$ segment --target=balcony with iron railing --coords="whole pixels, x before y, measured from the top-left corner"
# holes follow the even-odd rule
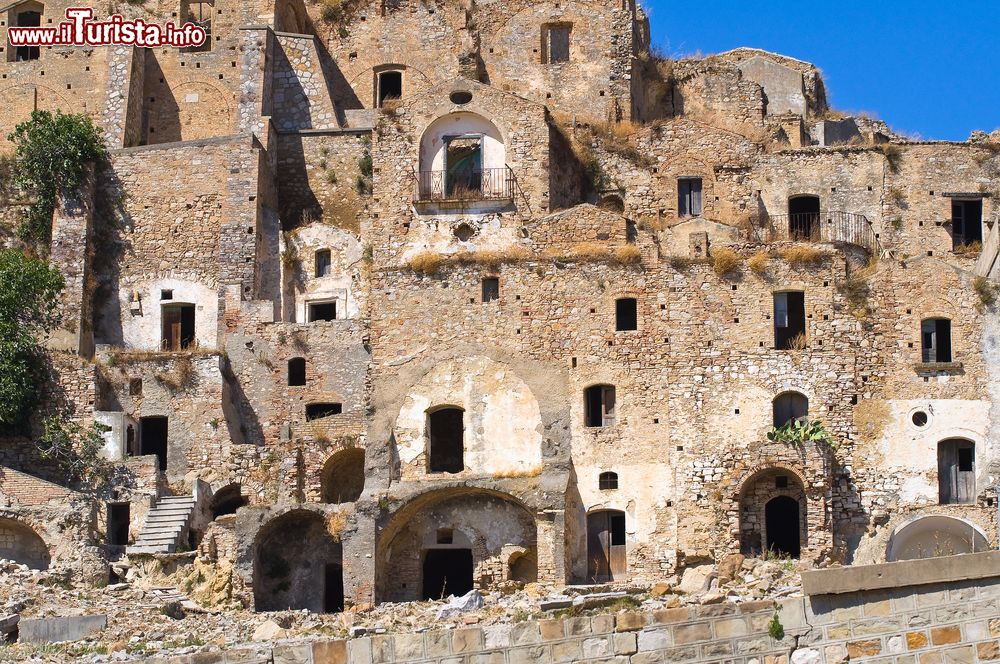
[[[414,202],[458,203],[468,203],[484,201],[512,201],[514,197],[515,176],[513,171],[508,165],[501,168],[490,168],[451,172],[443,170],[427,171],[413,171],[415,183]]]
[[[758,241],[768,243],[787,241],[796,242],[848,244],[861,248],[872,255],[879,255],[879,240],[871,223],[864,214],[835,211],[822,211],[785,214],[768,214],[763,225],[755,229]]]

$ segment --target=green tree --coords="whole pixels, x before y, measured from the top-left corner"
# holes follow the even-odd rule
[[[82,183],[87,163],[102,160],[107,156],[101,129],[94,126],[90,118],[83,114],[64,114],[60,112],[34,111],[28,121],[18,124],[8,138],[15,146],[14,183],[33,198],[26,215],[17,231],[22,240],[47,245],[50,239],[52,216],[58,194],[76,191]]]
[[[64,473],[67,483],[77,483],[96,491],[101,489],[112,479],[114,472],[114,465],[99,455],[104,445],[103,433],[111,428],[94,421],[90,428],[85,428],[74,422],[65,420],[56,416],[48,416],[43,421],[44,431],[38,442],[38,450],[42,459],[52,462]]]
[[[0,252],[0,424],[9,426],[22,423],[28,410],[35,405],[44,377],[44,366],[40,343],[48,332],[59,323],[58,298],[64,284],[61,274],[43,261],[26,256],[22,251],[3,248]]]

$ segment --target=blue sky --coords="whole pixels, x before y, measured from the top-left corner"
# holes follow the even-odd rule
[[[887,122],[893,129],[925,139],[966,140],[973,129],[992,130],[1000,127],[1000,4],[997,0],[932,2],[928,0],[872,0],[868,2],[812,3],[788,0],[702,1],[644,0],[643,5],[649,13],[654,46],[671,56],[717,53],[740,46],[756,47],[810,62],[822,70],[831,106],[842,110],[867,112]]]

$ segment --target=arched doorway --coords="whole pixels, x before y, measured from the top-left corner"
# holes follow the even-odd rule
[[[800,541],[800,510],[798,501],[788,496],[779,496],[770,500],[765,506],[765,527],[767,535],[767,550],[772,553],[798,558],[801,552]]]
[[[818,240],[820,231],[820,200],[818,196],[808,195],[793,196],[788,201],[789,223],[789,239],[796,241]]]
[[[279,516],[264,526],[258,535],[254,550],[254,590],[255,608],[259,611],[292,610],[305,609],[316,612],[335,612],[343,609],[344,599],[341,544],[338,537],[328,527],[327,520],[322,514],[304,510],[296,510]]]
[[[332,455],[323,467],[321,482],[322,502],[336,504],[356,502],[363,492],[365,480],[364,468],[365,460],[365,452],[363,448],[349,448]]]
[[[424,494],[397,511],[381,535],[376,552],[378,601],[411,601],[464,593],[473,588],[487,588],[511,577],[512,550],[535,551],[537,534],[534,515],[514,497],[498,492],[475,489],[449,488]],[[517,574],[529,574],[521,565]]]
[[[605,510],[587,514],[588,580],[593,583],[600,583],[624,580],[627,574],[626,531],[625,513],[617,510]]]
[[[766,550],[798,558],[807,544],[807,502],[803,481],[797,473],[782,467],[769,467],[759,471],[744,482],[739,498],[740,548],[743,555],[759,556]]]
[[[50,563],[50,557],[48,549],[41,537],[31,528],[13,519],[0,518],[0,558],[11,560],[37,570],[43,570],[48,568]]]
[[[248,504],[248,498],[241,494],[241,488],[239,484],[231,484],[222,488],[213,495],[211,502],[211,508],[213,519],[226,515],[235,513],[237,509]]]

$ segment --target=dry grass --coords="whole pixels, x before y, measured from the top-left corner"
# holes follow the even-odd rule
[[[195,372],[194,366],[190,356],[185,355],[176,358],[170,371],[159,372],[155,375],[156,379],[171,391],[177,391],[190,386],[194,382]]]
[[[533,256],[532,252],[524,247],[516,246],[500,250],[487,250],[471,252],[459,252],[454,254],[446,255],[431,251],[424,251],[411,258],[406,264],[406,268],[419,273],[431,275],[437,273],[444,265],[476,265],[495,270],[504,264],[516,263],[530,260]]]
[[[219,354],[218,349],[211,349],[194,346],[181,351],[159,351],[114,349],[109,352],[109,366],[142,362],[168,361],[178,358],[206,357]]]
[[[899,187],[890,187],[888,191],[888,198],[891,203],[897,207],[903,207],[906,202],[906,197],[904,192]]]
[[[712,252],[711,256],[713,264],[713,269],[719,277],[724,277],[734,272],[741,262],[741,258],[734,250],[727,248],[721,248]]]
[[[328,534],[336,541],[340,541],[343,533],[345,531],[347,524],[346,518],[340,512],[334,512],[328,516],[325,523]]]
[[[789,349],[792,350],[799,351],[803,350],[807,348],[807,339],[805,333],[800,333],[789,340]]]
[[[883,153],[887,162],[889,169],[892,173],[898,173],[899,171],[903,155],[903,151],[900,146],[891,144],[886,144],[879,146],[878,150]]]
[[[970,243],[961,243],[953,249],[953,254],[963,255],[974,254],[978,255],[982,250],[982,243],[978,241],[974,241]]]
[[[979,298],[981,308],[991,307],[997,301],[998,295],[998,290],[996,284],[986,277],[978,276],[973,281],[973,287]]]
[[[793,267],[799,268],[819,265],[826,257],[828,253],[819,248],[807,245],[796,245],[794,246],[786,247],[779,250],[779,255]]]
[[[424,251],[414,256],[407,261],[406,268],[412,271],[423,274],[430,275],[436,274],[444,261],[442,255],[436,252],[430,251]]]
[[[670,264],[673,269],[680,272],[685,271],[696,265],[702,265],[711,262],[707,259],[703,258],[694,258],[679,256],[672,256],[668,259]]]
[[[751,272],[759,276],[762,276],[766,274],[769,266],[770,257],[767,251],[756,251],[747,261],[747,265]]]
[[[641,263],[641,252],[638,247],[632,244],[630,244],[618,248],[615,250],[614,255],[615,261],[623,265],[633,265]]]
[[[874,442],[880,439],[886,426],[890,420],[890,409],[886,401],[875,399],[867,399],[859,402],[854,408],[853,413],[854,425],[862,439],[869,442]]]
[[[594,123],[590,128],[592,135],[596,138],[603,149],[624,159],[640,167],[647,168],[656,164],[655,159],[650,155],[639,150],[635,144],[633,137],[642,127],[635,123],[628,121],[616,122]]]
[[[492,479],[505,479],[538,477],[542,473],[543,467],[541,464],[526,469],[497,471],[492,474]]]

